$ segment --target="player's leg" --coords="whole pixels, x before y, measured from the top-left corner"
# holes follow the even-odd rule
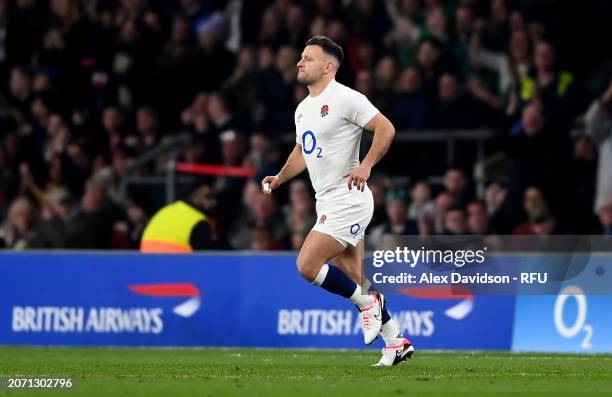
[[[381,334],[385,343],[382,359],[375,365],[380,366],[392,366],[412,356],[414,349],[409,340],[403,336],[397,324],[391,317],[387,310],[387,306],[386,299],[383,297]],[[349,246],[337,256],[332,259],[332,263],[343,271],[348,276],[359,285],[363,285],[362,266],[362,262],[364,255],[364,243],[361,239],[356,246]]]
[[[373,343],[381,327],[381,309],[382,303],[377,295],[362,294],[361,286],[349,277],[338,267],[325,263],[331,259],[338,256],[347,248],[334,238],[322,232],[311,230],[300,251],[297,260],[298,270],[303,277],[310,282],[330,292],[348,299],[356,305],[362,312],[373,313],[378,313],[378,320],[375,319],[373,314],[367,318],[369,333],[364,332],[364,338],[367,333],[366,343]]]
[[[332,237],[323,233],[312,230],[307,236],[299,252],[296,265],[300,274],[309,282],[314,282],[324,263],[330,259],[340,254],[346,248]]]

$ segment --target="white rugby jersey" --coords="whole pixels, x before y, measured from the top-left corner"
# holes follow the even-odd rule
[[[379,111],[364,95],[336,81],[332,80],[322,92],[315,97],[307,96],[298,106],[295,112],[296,142],[302,146],[302,151],[317,199],[328,190],[346,185],[346,178],[342,177],[351,169],[359,165],[359,151],[361,136],[364,127]]]

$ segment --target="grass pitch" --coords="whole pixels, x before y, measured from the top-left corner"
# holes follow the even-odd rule
[[[181,396],[186,395],[209,396],[316,396],[320,397],[343,396],[470,396],[612,396],[612,355],[576,355],[522,354],[491,352],[446,352],[416,351],[412,359],[393,368],[370,368],[370,364],[378,360],[378,351],[219,349],[204,349],[60,348],[0,347],[0,376],[20,376],[73,377],[74,387],[69,390],[54,389],[38,390],[8,390],[6,377],[1,380],[0,396],[53,395],[82,396]]]

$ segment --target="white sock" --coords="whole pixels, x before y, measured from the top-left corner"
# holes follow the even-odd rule
[[[363,295],[361,286],[357,285],[356,288],[355,292],[353,293],[349,299],[352,302],[356,305],[361,309],[371,305],[373,303],[373,299],[371,295],[369,294],[364,294]]]
[[[403,337],[397,335],[401,335],[399,328],[393,319],[390,320],[383,324],[381,330],[381,334],[386,346],[395,346],[399,345],[402,341]]]
[[[329,265],[327,264],[323,264],[319,272],[316,277],[313,281],[312,284],[319,286],[321,286],[326,277],[329,270]]]

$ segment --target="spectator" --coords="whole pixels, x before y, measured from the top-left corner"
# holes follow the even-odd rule
[[[431,98],[427,97],[423,89],[422,77],[416,67],[408,67],[401,72],[398,82],[398,94],[390,111],[390,117],[397,130],[416,129],[421,129],[425,127],[431,111]]]
[[[193,61],[194,73],[193,77],[197,90],[208,92],[218,90],[222,84],[230,75],[235,63],[234,55],[224,47],[219,38],[222,21],[222,16],[218,13],[214,13],[210,16],[198,24],[197,29],[197,39]],[[202,73],[203,69],[207,72]]]
[[[359,72],[363,70],[371,71],[374,67],[375,63],[375,49],[372,43],[366,40],[362,39],[352,47],[347,48],[348,52],[347,56],[348,60],[348,66],[353,70]]]
[[[244,158],[246,150],[246,145],[244,135],[233,130],[227,130],[222,132],[220,136],[221,146],[222,164],[226,166],[240,166]],[[232,203],[236,197],[239,197],[244,185],[244,179],[236,177],[222,177],[217,179],[216,187],[220,194],[222,200],[226,203]]]
[[[543,113],[553,119],[560,129],[569,128],[571,120],[576,114],[578,108],[575,85],[575,78],[573,74],[560,68],[557,64],[555,50],[550,42],[542,40],[535,45],[533,60],[533,73],[524,75],[520,82],[520,100],[525,103],[535,100],[541,103]]]
[[[535,186],[531,186],[525,190],[523,204],[524,211],[528,220],[516,226],[513,233],[515,235],[532,235],[536,234],[534,227],[538,219],[547,221],[551,218],[549,205],[543,194],[542,190]]]
[[[595,208],[599,208],[602,202],[612,195],[612,91],[612,78],[609,85],[602,95],[591,104],[585,116],[585,127],[586,132],[597,148],[599,153],[595,200]]]
[[[612,197],[610,197],[601,200],[597,209],[599,220],[601,226],[599,234],[606,236],[612,236]]]
[[[511,90],[517,90],[520,83],[527,75],[532,65],[532,44],[528,32],[523,29],[512,30],[510,37],[510,41],[507,53],[500,53],[490,51],[481,47],[480,42],[480,32],[476,31],[472,37],[470,45],[470,58],[473,66],[477,67],[481,66],[490,70],[496,73],[498,83],[495,85],[493,94],[497,96],[504,97],[508,95]]]
[[[58,249],[67,247],[67,229],[69,221],[73,218],[76,210],[73,200],[67,190],[61,187],[58,187],[44,194],[41,212],[41,219],[36,228],[30,244],[30,248],[51,249]]]
[[[463,75],[467,75],[470,71],[470,62],[469,57],[470,39],[471,39],[474,22],[474,11],[470,7],[463,5],[464,6],[459,6],[455,12],[454,19],[453,55],[458,62],[460,70]]]
[[[123,143],[123,139],[125,122],[124,115],[121,109],[117,106],[112,105],[105,108],[102,113],[102,130],[101,139],[105,139],[107,140],[105,149],[110,153],[112,153],[114,149],[118,147]]]
[[[207,107],[210,123],[211,133],[218,136],[221,132],[240,127],[238,121],[237,121],[229,103],[229,98],[220,92],[213,92],[208,97]]]
[[[288,235],[287,227],[285,223],[277,210],[276,199],[272,196],[265,195],[259,187],[256,193],[254,191],[253,196],[252,212],[249,213],[247,219],[242,219],[236,231],[231,234],[230,244],[237,249],[247,249],[253,245],[251,239],[254,237],[251,233],[251,229],[263,227],[269,229],[271,238],[275,245],[277,244],[282,247]],[[259,237],[259,235],[254,236]]]
[[[445,73],[440,76],[438,90],[439,103],[433,116],[431,127],[439,129],[467,129],[480,127],[491,120],[491,110],[483,103],[479,100],[473,97],[471,93],[465,89],[458,76],[452,73]]]
[[[455,204],[463,206],[472,198],[468,184],[468,180],[464,172],[458,168],[451,168],[444,174],[443,183],[446,190],[451,196]]]
[[[417,66],[423,78],[423,88],[427,96],[431,98],[437,97],[438,85],[438,79],[443,69],[439,44],[435,39],[424,39],[419,45],[417,51]]]
[[[25,67],[16,67],[11,70],[9,82],[9,94],[8,99],[10,103],[18,109],[23,116],[27,116],[29,113],[31,97],[31,83],[29,74]]]
[[[123,222],[118,222],[113,225],[114,233],[112,244],[113,250],[120,246],[125,249],[138,249],[141,238],[145,228],[150,218],[143,206],[134,199],[129,199],[125,209],[127,220]],[[123,245],[119,245],[116,240],[123,237]],[[118,232],[121,236],[116,236]],[[117,227],[118,223],[122,226]]]
[[[532,226],[533,234],[539,236],[548,236],[552,235],[559,234],[558,223],[557,219],[549,212],[545,212],[532,220]]]
[[[265,251],[278,250],[279,248],[277,244],[272,237],[272,234],[269,228],[264,226],[254,226],[250,232],[250,241],[251,241],[249,249],[255,251]]]
[[[292,85],[296,75],[295,68],[295,51],[287,47],[280,49],[276,56],[276,61],[262,68],[259,77],[259,97],[263,104],[266,110],[262,123],[262,130],[271,136],[277,136],[280,134],[288,132],[294,128],[293,117],[293,109],[291,108],[293,93]]]
[[[434,219],[435,209],[435,205],[431,198],[431,193],[429,185],[426,181],[418,181],[410,190],[411,203],[410,205],[408,215],[408,219],[418,222],[423,218],[430,219]]]
[[[505,185],[499,181],[494,180],[488,183],[486,187],[484,198],[485,201],[487,214],[491,217],[494,217],[496,213],[500,210],[506,200],[507,189]]]
[[[493,234],[511,234],[517,222],[517,219],[512,207],[509,202],[508,197],[508,190],[506,184],[495,180],[488,183],[485,190],[484,199],[487,215],[489,219],[489,232]]]
[[[558,214],[566,213],[568,200],[566,175],[571,175],[567,167],[571,162],[569,147],[569,140],[567,135],[547,124],[540,107],[537,103],[531,103],[523,109],[521,120],[510,129],[506,128],[503,132],[503,148],[510,158],[512,165],[509,192],[509,200],[513,203],[519,203],[523,191],[530,185],[541,186],[546,195],[551,198],[551,210]],[[514,212],[521,211],[515,207]]]
[[[323,34],[337,43],[343,48],[347,48],[347,38],[348,36],[345,25],[341,19],[334,18],[328,22],[326,32]],[[337,72],[336,77],[338,81],[346,85],[353,85],[355,77],[352,69],[348,65],[340,68]]]
[[[382,113],[387,113],[390,107],[393,97],[393,90],[396,79],[396,66],[395,61],[391,56],[384,57],[377,63],[374,74],[374,86],[372,102]]]
[[[85,190],[78,208],[70,219],[66,226],[66,247],[70,248],[87,249],[107,249],[111,248],[113,225],[120,219],[124,219],[125,217],[122,211],[115,205],[109,199],[104,185],[99,181],[93,179],[88,181],[85,186]]]
[[[370,72],[366,69],[362,69],[357,73],[355,85],[355,89],[363,94],[368,97],[372,95],[373,89],[372,76]]]
[[[307,27],[303,9],[301,5],[294,3],[287,6],[286,18],[282,18],[285,22],[284,28],[285,32],[286,44],[287,44],[294,48],[299,47],[305,43],[308,38],[306,31]],[[338,40],[342,38],[337,36],[332,40]],[[328,33],[328,37],[333,36]]]
[[[162,48],[155,62],[155,84],[158,88],[158,92],[154,94],[160,109],[164,109],[167,113],[167,121],[170,124],[177,123],[173,116],[176,114],[192,100],[195,93],[193,87],[191,58],[193,43],[190,37],[190,25],[187,18],[176,17],[173,21],[171,34],[169,40]]]
[[[510,14],[506,0],[494,0],[489,3],[489,13],[486,19],[482,21],[483,23],[483,40],[487,47],[494,49],[500,49],[506,46],[507,29],[509,22]]]
[[[150,150],[159,142],[160,134],[159,129],[160,129],[158,116],[156,110],[149,106],[142,106],[137,110],[136,117],[136,126],[140,143],[143,150]]]
[[[349,4],[345,11],[345,17],[351,21],[354,34],[360,37],[381,37],[388,29],[390,24],[386,12],[382,7],[378,7],[374,1],[366,0],[368,1],[358,1],[349,3]]]
[[[368,185],[373,195],[374,209],[372,218],[370,222],[369,227],[373,228],[388,221],[386,210],[386,199],[390,186],[391,182],[388,177],[382,176],[377,176],[368,180]]]
[[[236,66],[231,76],[224,82],[223,91],[225,92],[235,100],[236,110],[242,117],[251,117],[260,123],[264,110],[258,101],[257,94],[257,65],[255,52],[253,48],[249,47],[245,47],[240,49],[238,54]]]
[[[19,197],[14,200],[10,206],[7,220],[0,227],[0,247],[4,248],[8,248],[16,250],[23,250],[29,248],[29,241],[32,237],[34,228],[36,224],[36,214],[35,209],[28,199],[23,197]]]
[[[486,210],[486,206],[484,202],[480,201],[473,201],[467,204],[467,233],[474,235],[485,235],[489,234],[489,217]]]
[[[222,228],[228,231],[228,235],[234,237],[241,233],[245,233],[242,229],[245,219],[250,219],[255,211],[255,204],[258,199],[261,188],[259,182],[253,179],[250,179],[246,181],[243,189],[240,203],[226,213],[222,209],[226,206],[220,206],[220,215],[219,220]],[[246,245],[246,238],[243,234],[240,238],[239,242]],[[234,245],[235,241],[230,241],[230,245],[234,248],[238,248]]]
[[[215,209],[217,205],[217,199],[215,189],[206,184],[195,187],[191,190],[187,198],[178,200],[167,205],[160,209],[151,219],[144,230],[140,244],[140,251],[147,253],[183,253],[195,250],[205,250],[218,249],[223,247],[218,236],[215,218]]]
[[[576,139],[574,145],[574,155],[572,167],[573,175],[571,198],[571,207],[573,210],[569,220],[575,227],[575,232],[579,234],[588,234],[593,228],[596,223],[596,218],[593,211],[595,200],[597,169],[597,153],[593,143],[587,136],[581,136]]]
[[[453,197],[448,191],[443,191],[438,194],[435,199],[435,210],[434,219],[428,219],[423,216],[419,225],[419,229],[421,233],[426,235],[433,234],[443,234],[446,227],[445,222],[447,210],[456,205]]]
[[[398,235],[419,235],[418,225],[416,221],[408,219],[408,207],[401,197],[395,196],[391,196],[387,201],[386,209],[388,221],[374,228],[371,233],[372,236],[383,236],[387,234]]]
[[[444,228],[441,234],[446,235],[463,235],[467,234],[467,226],[465,210],[459,206],[452,206],[447,209],[444,215]]]
[[[245,157],[243,163],[244,166],[248,166],[253,167],[257,169],[262,169],[264,165],[265,150],[268,143],[265,137],[262,133],[254,133],[249,140],[249,151]]]
[[[310,230],[314,225],[316,221],[316,215],[314,207],[307,184],[301,179],[297,179],[291,182],[289,189],[289,195],[290,205],[288,212],[287,222],[291,233],[291,244],[293,248],[302,243]],[[296,234],[301,234],[301,238],[297,238]]]
[[[265,10],[262,16],[261,21],[259,35],[259,43],[264,46],[268,46],[275,49],[281,46],[284,41],[282,28],[280,22],[283,18],[277,14],[279,13],[273,5],[269,5]]]
[[[391,19],[393,26],[385,38],[386,45],[395,47],[398,57],[403,65],[409,64],[414,59],[414,45],[418,39],[418,33],[417,28],[421,23],[419,12],[419,3],[416,1],[402,1],[399,7],[396,0],[385,0],[386,9]]]
[[[295,232],[291,234],[291,250],[295,251],[299,251],[304,243],[305,239],[305,235],[301,232]]]
[[[411,43],[415,43],[424,38],[434,38],[440,42],[449,45],[450,37],[447,30],[447,21],[443,8],[436,4],[426,10],[425,23],[423,27],[416,23],[409,17],[417,6],[404,6],[400,12],[397,6],[395,0],[386,0],[387,11],[393,21],[395,30],[390,38],[399,41],[407,41]]]

